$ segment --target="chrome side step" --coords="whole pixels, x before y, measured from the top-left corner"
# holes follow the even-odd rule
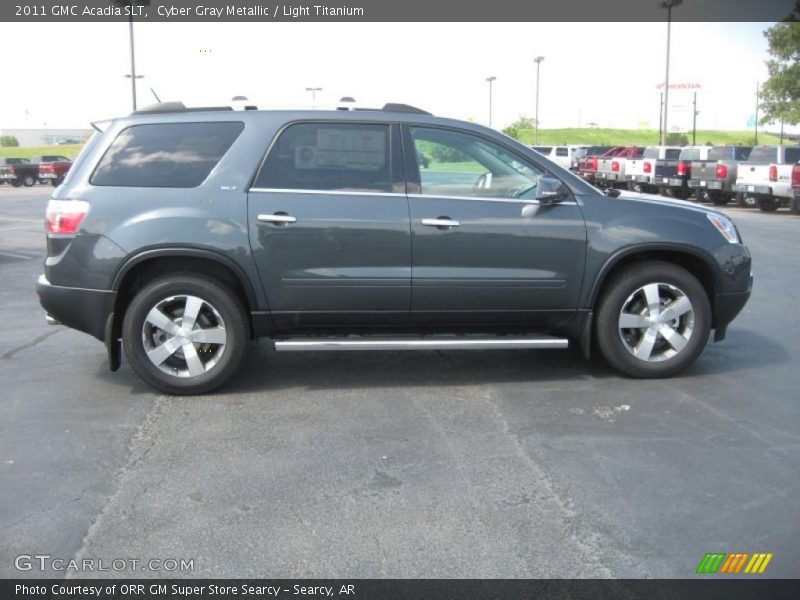
[[[546,336],[440,336],[432,335],[421,337],[377,337],[361,336],[339,337],[312,337],[281,339],[274,339],[275,351],[310,351],[333,350],[339,351],[356,350],[467,350],[490,349],[567,349],[569,339]]]

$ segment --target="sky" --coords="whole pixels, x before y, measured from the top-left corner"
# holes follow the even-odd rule
[[[307,87],[323,87],[317,98],[318,107],[333,107],[341,96],[353,96],[359,106],[377,107],[388,101],[412,104],[438,115],[489,124],[489,76],[494,76],[492,125],[500,129],[522,116],[533,116],[535,108],[536,56],[545,56],[540,73],[539,119],[543,128],[588,126],[631,128],[658,128],[659,84],[665,80],[666,23],[224,23],[140,23],[135,26],[137,72],[146,76],[138,82],[139,106],[154,102],[151,86],[162,100],[181,100],[188,106],[229,104],[234,95],[244,95],[261,108],[312,107]],[[0,23],[0,53],[7,67],[17,61],[31,68],[15,69],[0,87],[0,129],[32,127],[86,127],[92,121],[128,114],[131,108],[129,40],[127,23]],[[766,79],[767,43],[762,33],[771,23],[672,23],[671,83],[698,83],[698,129],[746,129],[754,111],[756,82]],[[691,91],[670,91],[670,130],[691,128]]]

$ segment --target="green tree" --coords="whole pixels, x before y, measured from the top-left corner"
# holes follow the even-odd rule
[[[8,135],[0,136],[0,147],[18,147],[19,143],[16,137]]]
[[[800,21],[800,0],[798,0],[793,13],[782,22],[775,25],[764,32],[771,57],[766,63],[768,68],[769,78],[761,87],[760,107],[763,112],[761,124],[779,121],[792,125],[800,123]]]
[[[503,133],[515,139],[520,140],[521,132],[524,130],[532,131],[535,127],[535,119],[521,116],[517,120],[502,130]]]
[[[674,132],[672,133],[668,133],[665,139],[666,145],[673,146],[684,146],[688,145],[689,141],[688,136],[684,134]]]

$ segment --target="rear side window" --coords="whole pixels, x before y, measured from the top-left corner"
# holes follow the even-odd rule
[[[800,149],[796,148],[785,148],[785,163],[789,164],[790,163],[796,163],[800,158]]]
[[[392,191],[392,181],[389,126],[383,124],[297,123],[286,128],[273,146],[255,183],[255,187],[300,190],[345,191],[388,192]]]
[[[681,153],[680,149],[674,148],[676,149],[669,149],[665,150],[665,160],[671,160],[678,159]]]
[[[697,148],[685,148],[680,151],[679,158],[681,160],[690,160],[688,161],[696,160],[700,160],[700,150]]]
[[[121,131],[100,161],[91,178],[91,184],[98,186],[190,188],[197,187],[204,181],[244,128],[244,124],[240,122],[214,122],[210,123],[180,123],[137,125],[129,127]]]
[[[748,158],[748,162],[759,163],[773,163],[777,162],[777,147],[754,147]]]
[[[564,157],[568,156],[568,150],[567,148],[559,147],[560,148],[556,148],[556,156]]]

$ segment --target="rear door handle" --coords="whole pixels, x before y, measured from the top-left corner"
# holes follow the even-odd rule
[[[460,222],[456,220],[452,220],[448,218],[426,218],[421,221],[424,226],[439,227],[456,227],[460,226]]]
[[[296,217],[285,214],[278,213],[274,214],[259,214],[257,217],[258,222],[262,223],[285,224],[295,223],[297,221]]]

